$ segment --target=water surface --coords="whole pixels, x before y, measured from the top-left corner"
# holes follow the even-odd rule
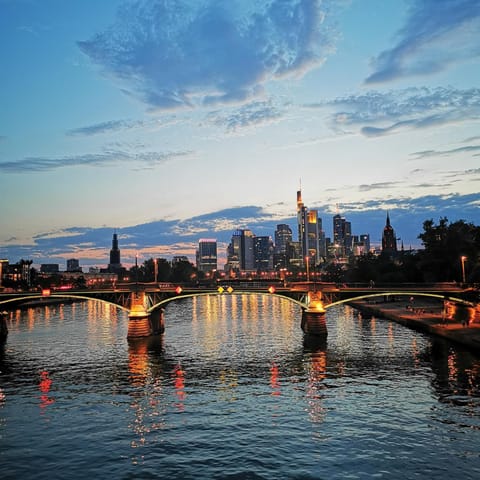
[[[128,319],[124,313],[92,301],[57,307],[14,312],[9,319],[9,338],[0,353],[0,479],[72,479],[99,478],[132,479],[250,479],[421,478],[480,478],[480,389],[480,358],[465,350],[383,319],[363,317],[350,307],[340,307],[327,313],[329,334],[327,342],[305,337],[300,328],[300,309],[292,303],[272,296],[222,295],[172,302],[166,309],[166,331],[164,336],[130,341],[126,339]]]

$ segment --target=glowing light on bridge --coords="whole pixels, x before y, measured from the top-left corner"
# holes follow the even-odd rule
[[[178,286],[177,286],[175,290],[176,293],[179,294],[183,291],[182,287]]]

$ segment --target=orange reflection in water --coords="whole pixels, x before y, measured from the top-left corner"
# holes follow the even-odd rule
[[[272,390],[272,395],[279,396],[280,394],[279,371],[278,367],[275,362],[272,362],[272,364],[270,370],[270,383]]]
[[[128,358],[128,364],[130,375],[130,379],[133,386],[144,386],[149,372],[148,353],[148,346],[146,342],[136,341],[129,343]]]
[[[45,409],[48,405],[53,404],[55,400],[48,395],[53,381],[49,377],[49,373],[46,371],[42,371],[40,375],[40,379],[39,388],[41,393],[40,400],[40,408]]]
[[[180,364],[178,364],[174,370],[174,382],[175,390],[177,397],[179,401],[176,405],[179,410],[184,411],[184,401],[186,397],[185,389],[185,373]]]

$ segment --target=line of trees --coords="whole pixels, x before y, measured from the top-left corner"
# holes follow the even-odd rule
[[[327,268],[327,273],[334,281],[355,282],[462,282],[464,277],[467,283],[480,283],[480,227],[462,220],[449,223],[447,217],[442,217],[436,225],[433,220],[426,220],[423,224],[423,231],[418,237],[422,242],[424,248],[414,253],[410,252],[399,252],[394,256],[385,255],[375,256],[370,254],[362,257],[357,257],[351,266],[345,270],[341,271],[333,265]]]

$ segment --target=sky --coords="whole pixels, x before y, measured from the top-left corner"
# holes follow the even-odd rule
[[[388,211],[398,239],[407,248],[418,248],[424,220],[444,218],[480,225],[480,0],[70,0],[0,0],[0,189],[0,258],[33,260],[34,264],[59,263],[63,269],[68,258],[78,258],[81,265],[107,265],[114,230],[118,233],[123,265],[157,256],[187,255],[192,261],[200,238],[217,238],[220,258],[236,228],[248,228],[258,235],[272,235],[278,223],[291,223],[295,233],[296,191],[301,188],[305,206],[319,211],[327,237],[332,235],[332,216],[339,213],[352,223],[352,234],[370,234],[372,244],[379,244]]]

